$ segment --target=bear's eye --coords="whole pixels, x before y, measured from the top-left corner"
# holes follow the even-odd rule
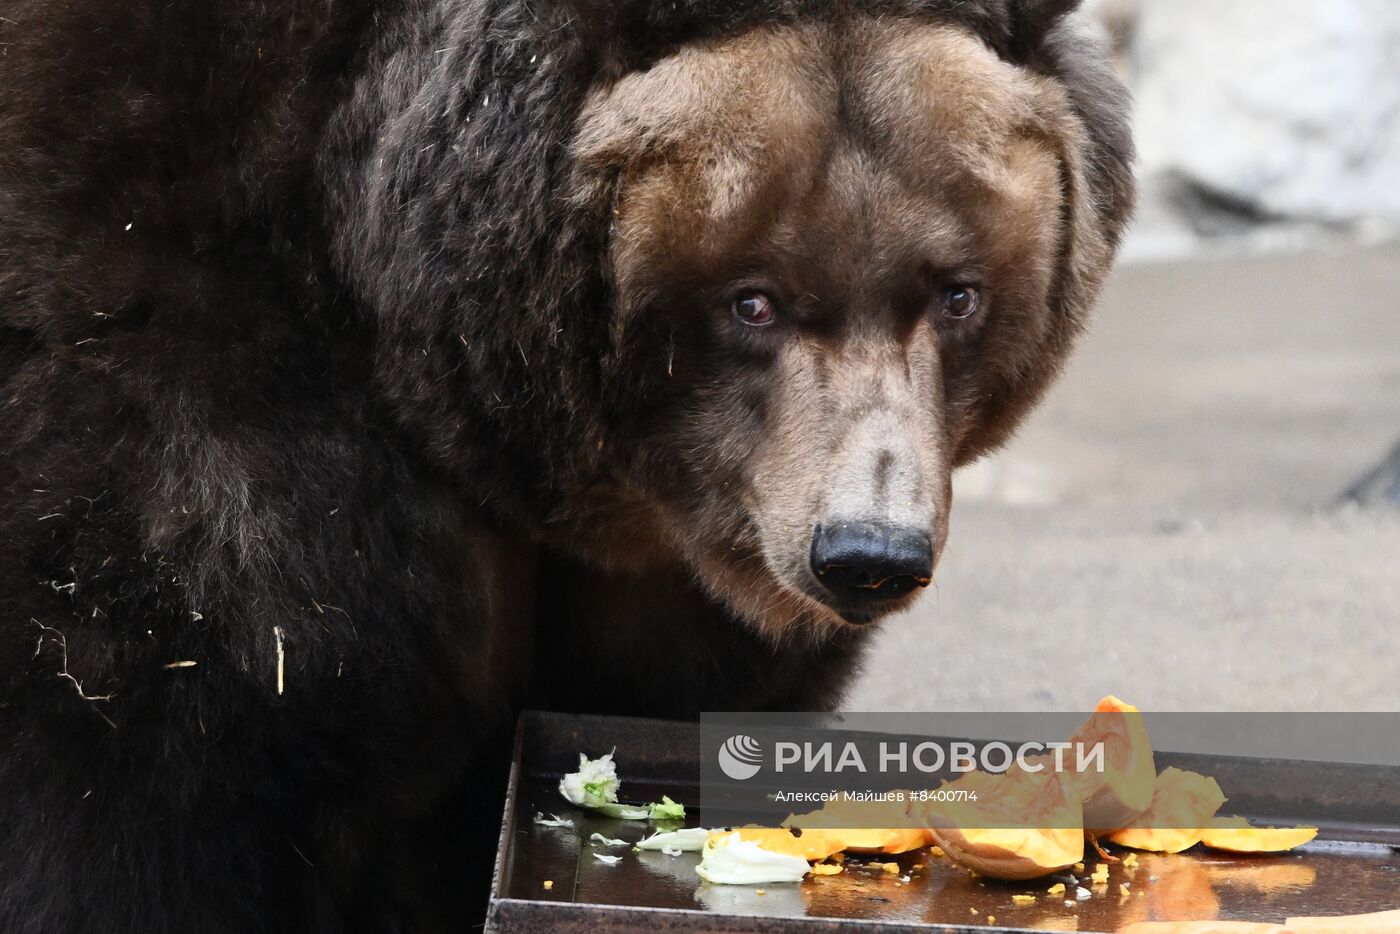
[[[977,287],[968,285],[955,285],[944,289],[942,299],[942,313],[951,319],[960,320],[969,318],[977,313],[981,305],[981,293]]]
[[[740,293],[733,301],[732,306],[733,313],[742,323],[754,327],[765,327],[771,325],[776,319],[775,301],[766,293],[755,289]]]

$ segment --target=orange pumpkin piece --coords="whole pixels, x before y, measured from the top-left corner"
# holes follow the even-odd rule
[[[905,803],[890,800],[867,802],[838,800],[827,803],[822,809],[802,815],[790,815],[783,823],[784,827],[818,828],[836,833],[846,844],[845,848],[855,852],[894,855],[922,848],[926,843],[926,831],[921,827],[907,827],[911,820]]]
[[[1120,929],[1119,934],[1297,934],[1292,929],[1275,924],[1244,922],[1208,921],[1204,922],[1139,922]]]
[[[1134,849],[1167,853],[1181,852],[1200,842],[1203,828],[1210,826],[1216,813],[1226,800],[1217,782],[1212,778],[1172,767],[1165,770],[1158,776],[1151,805],[1131,826],[1117,831],[1108,837],[1111,842]]]
[[[1342,917],[1306,917],[1290,918],[1287,922],[1288,928],[1296,934],[1394,934],[1400,930],[1400,909],[1380,913]]]
[[[1019,770],[1002,774],[972,773],[944,787],[948,791],[964,790],[976,794],[976,800],[935,802],[925,809],[924,816],[939,846],[951,859],[988,877],[1011,880],[1036,879],[1068,868],[1083,860],[1082,804],[1076,791],[1051,773],[1031,773]]]
[[[845,849],[845,841],[833,831],[821,829],[801,830],[783,828],[741,827],[736,828],[741,840],[752,841],[766,851],[802,858],[812,862],[821,861]],[[709,835],[709,841],[726,836],[736,831],[717,831]]]
[[[1208,848],[1240,854],[1284,852],[1306,844],[1317,836],[1318,829],[1313,827],[1273,828],[1253,827],[1242,817],[1216,818],[1211,826],[1202,830],[1201,841]]]
[[[1101,834],[1129,826],[1151,806],[1157,778],[1154,755],[1143,717],[1138,709],[1114,696],[1108,696],[1100,701],[1094,713],[1071,737],[1070,742],[1088,748],[1103,742],[1105,766],[1102,772],[1095,771],[1076,774],[1075,780],[1083,800],[1085,827],[1092,833]]]
[[[846,850],[859,853],[878,853],[888,855],[897,855],[922,848],[925,844],[925,833],[923,829],[915,828],[893,828],[889,829],[838,829],[837,831],[846,842]]]

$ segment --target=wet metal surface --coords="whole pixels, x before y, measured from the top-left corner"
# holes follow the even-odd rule
[[[1400,908],[1400,810],[1389,794],[1400,795],[1400,770],[1371,776],[1381,791],[1375,814],[1352,808],[1366,822],[1327,823],[1318,841],[1289,855],[1242,857],[1198,851],[1172,856],[1139,854],[1136,866],[1111,865],[1108,885],[1092,885],[1093,857],[1082,872],[1022,884],[980,879],[926,849],[896,858],[901,871],[889,874],[872,859],[849,857],[845,873],[785,885],[717,886],[702,883],[693,871],[700,854],[634,853],[630,847],[600,848],[588,844],[590,833],[634,841],[652,832],[649,824],[607,820],[568,806],[557,794],[558,775],[575,767],[579,750],[595,754],[616,747],[625,800],[655,800],[665,793],[688,805],[687,826],[704,826],[704,813],[692,808],[697,796],[694,726],[643,721],[526,715],[504,821],[488,931],[810,931],[851,927],[874,931],[1051,931],[1112,932],[1129,923],[1147,920],[1278,920],[1297,915],[1342,915]],[[1321,780],[1327,766],[1294,767],[1271,771],[1268,814],[1247,815],[1306,821],[1308,800],[1326,801],[1330,790],[1320,786],[1313,797],[1300,785],[1310,767]],[[1219,760],[1217,772],[1228,794],[1242,782],[1266,783],[1265,775],[1251,776],[1240,760]],[[573,819],[573,828],[549,828],[532,823],[538,810]],[[612,866],[593,857],[595,852],[623,857]],[[1046,892],[1057,880],[1067,883],[1064,896]],[[1211,763],[1198,758],[1189,764],[1210,773]],[[1032,903],[1017,904],[1016,896],[1035,895]],[[1075,900],[1081,885],[1091,896]]]

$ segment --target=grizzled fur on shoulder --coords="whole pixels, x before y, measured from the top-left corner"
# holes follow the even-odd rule
[[[595,0],[236,0],[215,4],[176,0],[0,0],[0,462],[0,931],[24,932],[448,931],[477,921],[514,715],[525,705],[685,717],[707,708],[808,708],[834,704],[865,640],[859,629],[779,643],[735,621],[680,568],[601,579],[588,543],[617,532],[617,503],[598,501],[615,469],[606,397],[628,392],[631,376],[617,368],[606,261],[611,205],[578,197],[572,141],[589,94],[690,44],[717,41],[758,25],[860,15],[910,17],[968,28],[1004,58],[1062,84],[1089,137],[1089,197],[1107,239],[1115,242],[1131,201],[1122,93],[1058,17],[1068,4],[1051,0],[784,0],[780,2]],[[662,678],[637,646],[657,643],[653,620],[667,619],[666,657],[705,660]],[[1023,398],[984,444],[1004,438]]]

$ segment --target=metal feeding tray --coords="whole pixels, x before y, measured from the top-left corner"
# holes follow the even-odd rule
[[[687,826],[706,825],[699,801],[698,725],[648,720],[527,713],[519,723],[486,925],[487,932],[811,932],[847,929],[874,932],[1078,931],[1105,934],[1142,920],[1279,920],[1292,916],[1355,914],[1400,908],[1400,768],[1159,753],[1159,767],[1175,765],[1215,776],[1231,797],[1231,811],[1264,821],[1311,824],[1322,828],[1317,842],[1278,856],[1242,857],[1196,851],[1171,857],[1140,853],[1135,867],[1112,866],[1108,887],[1086,882],[1096,863],[1090,854],[1084,871],[1073,873],[1093,895],[1083,902],[1047,893],[1052,879],[1013,884],[981,879],[924,850],[894,858],[901,871],[889,874],[873,859],[847,858],[847,872],[791,884],[761,887],[705,885],[694,874],[699,855],[593,849],[588,843],[591,833],[633,841],[651,832],[647,824],[606,819],[569,806],[556,791],[560,775],[576,769],[579,751],[595,755],[615,748],[626,800],[658,800],[663,793],[687,805]],[[574,821],[574,827],[552,828],[533,823],[536,812],[557,813]],[[624,857],[612,866],[592,857],[598,851]],[[1034,903],[1018,904],[1015,896],[1036,895]]]

